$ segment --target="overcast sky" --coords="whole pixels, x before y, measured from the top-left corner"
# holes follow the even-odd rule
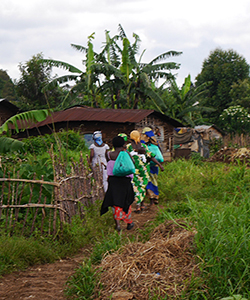
[[[250,0],[231,1],[221,0],[204,1],[200,0],[178,0],[174,1],[164,0],[54,0],[0,0],[0,69],[6,70],[9,76],[14,80],[21,76],[18,67],[19,63],[25,63],[38,53],[43,53],[44,57],[67,62],[82,69],[83,54],[70,47],[71,43],[87,46],[87,37],[95,31],[94,51],[99,52],[105,39],[105,30],[110,31],[110,37],[118,33],[118,24],[121,24],[131,42],[134,41],[132,34],[137,33],[141,39],[140,52],[146,49],[143,59],[145,64],[160,54],[170,50],[183,51],[183,55],[168,60],[173,61],[181,64],[177,77],[177,81],[180,86],[183,82],[185,77],[190,74],[193,81],[201,71],[203,61],[209,56],[210,52],[219,47],[225,50],[232,49],[245,58],[250,65]],[[63,74],[58,69],[54,69],[52,73]]]

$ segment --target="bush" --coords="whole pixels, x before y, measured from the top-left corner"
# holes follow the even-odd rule
[[[87,150],[84,139],[83,135],[82,135],[78,132],[76,132],[72,130],[67,130],[69,131],[63,131],[49,135],[49,134],[43,135],[45,136],[31,137],[23,140],[26,151],[31,154],[36,155],[46,152],[51,149],[51,145],[53,145],[53,150],[56,151],[60,151],[64,149],[75,151],[83,151]]]

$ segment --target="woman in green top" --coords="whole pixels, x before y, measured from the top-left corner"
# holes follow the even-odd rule
[[[141,143],[140,140],[141,137],[139,131],[133,130],[130,134],[131,143],[127,144],[127,150],[133,158],[136,170],[133,179],[133,186],[135,195],[135,199],[137,207],[136,208],[136,212],[138,213],[145,208],[144,202],[143,201],[145,197],[146,193],[146,187],[148,183],[149,179],[149,175],[150,169],[149,161],[153,158],[154,154],[149,151],[147,145]]]

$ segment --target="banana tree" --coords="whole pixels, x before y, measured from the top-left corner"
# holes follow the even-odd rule
[[[114,74],[113,79],[106,81],[105,79],[102,88],[104,90],[112,89],[112,94],[115,98],[119,108],[139,108],[144,106],[145,99],[149,98],[154,102],[159,101],[159,96],[152,88],[152,81],[156,81],[160,78],[170,79],[174,77],[169,70],[178,69],[179,65],[172,62],[160,63],[158,62],[172,56],[176,56],[181,54],[181,52],[169,51],[158,56],[149,63],[147,64],[141,62],[145,49],[142,53],[137,61],[136,56],[138,56],[140,39],[138,35],[134,34],[133,33],[134,41],[131,45],[121,25],[119,25],[119,35],[112,39],[110,41],[117,54],[120,58],[115,61],[119,63],[117,67],[118,72],[118,76]],[[122,41],[122,46],[121,48],[117,42]]]
[[[162,110],[171,117],[175,119],[188,126],[194,126],[199,124],[197,123],[203,122],[202,115],[203,112],[211,112],[215,109],[207,107],[203,105],[204,101],[204,96],[208,91],[207,87],[208,87],[210,83],[205,83],[197,87],[193,86],[191,80],[191,76],[189,75],[185,78],[183,86],[180,89],[177,84],[175,79],[171,79],[169,87],[162,91],[162,98],[164,98],[164,104]]]

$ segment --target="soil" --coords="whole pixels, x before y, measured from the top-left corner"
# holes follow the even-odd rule
[[[19,271],[6,275],[0,279],[0,300],[19,299],[27,299],[42,300],[53,299],[60,300],[67,299],[64,294],[65,284],[69,277],[74,274],[74,272],[88,254],[88,249],[82,249],[75,257],[69,257],[51,264],[40,265],[34,266],[24,271]],[[138,229],[142,229],[148,222],[153,220],[156,216],[159,206],[154,205],[139,214],[135,213],[132,213],[132,218],[135,224],[134,228],[128,232],[126,229],[126,225],[122,222],[122,234],[128,235],[135,234]]]

